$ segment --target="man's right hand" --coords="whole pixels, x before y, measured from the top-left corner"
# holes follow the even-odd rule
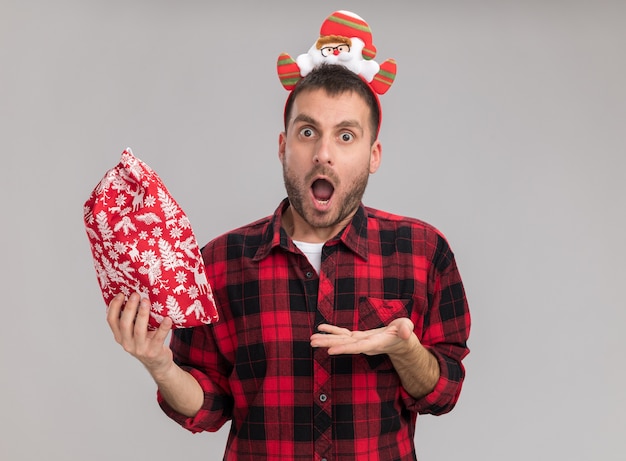
[[[202,406],[204,399],[204,393],[198,382],[192,375],[174,363],[172,350],[164,343],[172,327],[172,321],[169,317],[164,319],[157,330],[148,330],[148,323],[150,312],[150,302],[146,299],[140,299],[140,295],[134,292],[124,304],[124,294],[118,294],[109,304],[107,315],[107,321],[117,342],[129,353],[140,361],[147,369],[156,383],[163,398],[178,412],[189,417],[195,416]]]
[[[148,330],[148,323],[150,312],[150,303],[148,299],[140,299],[139,293],[133,293],[124,304],[124,294],[119,294],[110,302],[107,312],[107,321],[113,333],[115,340],[130,354],[139,360],[147,369],[157,382],[169,372],[174,364],[171,349],[164,343],[172,326],[172,321],[169,317],[165,318],[157,330]]]

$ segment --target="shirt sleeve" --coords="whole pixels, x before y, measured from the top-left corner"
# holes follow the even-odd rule
[[[457,403],[465,376],[465,369],[461,361],[469,352],[467,345],[471,324],[468,304],[460,275],[452,252],[444,238],[438,235],[437,243],[429,276],[429,306],[424,321],[421,342],[437,359],[440,369],[440,377],[432,392],[416,401],[405,392],[405,403],[409,409],[422,414],[440,415],[451,411]]]
[[[166,402],[161,394],[157,390],[157,400],[164,413],[184,428],[194,433],[205,431],[213,432],[219,430],[232,414],[233,401],[228,387],[227,374],[225,370],[229,367],[213,346],[211,326],[204,326],[187,329],[179,329],[172,332],[170,347],[173,352],[175,362],[184,370],[190,373],[199,383],[204,393],[204,402],[198,413],[193,417],[188,417],[177,412]]]

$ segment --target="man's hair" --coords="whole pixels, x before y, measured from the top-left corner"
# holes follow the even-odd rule
[[[322,64],[314,69],[305,77],[299,81],[289,96],[286,103],[284,113],[284,127],[286,133],[290,118],[293,104],[298,94],[312,90],[322,89],[330,96],[334,96],[341,95],[345,93],[353,92],[360,96],[366,103],[370,109],[370,121],[372,136],[372,143],[377,139],[380,116],[380,110],[378,101],[372,90],[369,86],[363,79],[353,72],[341,65],[333,64]]]

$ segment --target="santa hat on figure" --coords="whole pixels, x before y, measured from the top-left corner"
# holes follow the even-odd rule
[[[397,67],[394,59],[388,59],[379,65],[375,60],[377,50],[373,43],[371,30],[368,24],[359,16],[352,12],[340,10],[333,13],[324,20],[320,29],[320,36],[307,52],[298,56],[295,60],[288,53],[283,53],[279,56],[277,64],[278,76],[284,88],[290,91],[294,89],[299,80],[306,76],[316,67],[323,64],[340,64],[357,74],[368,83],[378,101],[378,95],[385,94],[395,79]]]

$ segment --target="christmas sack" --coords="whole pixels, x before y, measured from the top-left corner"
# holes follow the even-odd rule
[[[120,291],[128,297],[134,291],[151,301],[149,328],[155,330],[166,316],[172,319],[174,328],[185,328],[198,326],[218,321],[218,316],[210,285],[206,277],[200,250],[187,217],[154,171],[134,155],[129,148],[122,153],[120,163],[105,174],[84,205],[84,221],[93,257],[95,269],[104,300],[107,306]]]

